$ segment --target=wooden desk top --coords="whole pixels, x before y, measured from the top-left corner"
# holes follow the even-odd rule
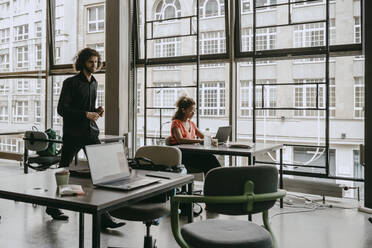
[[[54,174],[56,170],[47,170],[49,171],[31,173],[8,178],[1,178],[0,183],[0,198],[32,203],[76,211],[88,213],[94,213],[102,210],[112,210],[144,199],[151,196],[165,192],[177,187],[193,182],[193,175],[183,175],[175,173],[167,173],[171,179],[159,179],[157,183],[128,191],[110,190],[97,188],[93,187],[90,179],[70,177],[69,184],[78,184],[82,185],[85,192],[84,196],[66,196],[62,197],[58,195],[56,183]],[[137,174],[142,175],[149,172],[137,170]]]

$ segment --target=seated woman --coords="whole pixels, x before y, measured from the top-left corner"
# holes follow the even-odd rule
[[[195,112],[195,101],[191,98],[184,96],[179,98],[176,104],[177,110],[172,119],[171,132],[171,137],[170,141],[171,145],[182,144],[188,144],[201,143],[204,136],[199,130],[196,126],[194,122],[191,120]],[[217,167],[221,166],[215,156],[211,154],[200,154],[188,153],[182,152],[182,162],[185,166],[188,172],[202,172],[205,174],[210,170]],[[197,136],[200,139],[196,139]]]

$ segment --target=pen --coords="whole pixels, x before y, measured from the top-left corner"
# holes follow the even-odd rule
[[[172,179],[169,177],[163,176],[150,174],[146,174],[146,176],[151,177],[157,178],[168,179]]]

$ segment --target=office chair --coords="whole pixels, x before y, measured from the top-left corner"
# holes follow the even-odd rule
[[[117,210],[110,212],[111,215],[117,218],[125,220],[134,221],[139,221],[143,222],[146,226],[146,234],[144,238],[144,248],[156,248],[156,240],[151,237],[150,232],[150,227],[153,225],[158,225],[162,219],[170,214],[169,201],[167,204],[166,200],[158,202],[156,196],[150,200],[146,200],[142,202],[136,204],[121,208]],[[145,146],[140,148],[136,151],[135,158],[145,158],[151,160],[154,164],[161,165],[171,168],[177,166],[181,164],[181,152],[178,148],[174,147],[162,146]],[[161,196],[160,199],[164,199]]]
[[[29,155],[29,151],[33,151],[37,152],[44,151],[49,147],[50,142],[59,143],[63,142],[60,140],[49,139],[48,135],[44,132],[38,131],[26,131],[23,140],[25,141],[24,152],[24,173],[27,174],[28,172],[28,168],[31,168],[35,170],[41,171],[46,169],[55,164],[59,163],[60,157],[58,153],[54,156],[42,156],[35,154]]]
[[[171,202],[171,222],[173,234],[178,244],[183,248],[247,248],[251,247],[258,248],[275,248],[276,244],[274,236],[269,225],[268,214],[268,210],[273,207],[277,199],[284,197],[287,192],[277,189],[278,181],[278,173],[276,167],[265,165],[260,166],[228,167],[212,169],[206,176],[204,187],[204,196],[177,195],[172,197]],[[230,215],[248,215],[262,212],[264,228],[247,220],[209,219],[188,224],[185,224],[180,230],[178,211],[179,203],[193,203],[195,202],[202,202],[207,204],[209,211],[221,214]]]

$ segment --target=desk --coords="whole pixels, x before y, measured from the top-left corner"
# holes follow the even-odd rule
[[[71,197],[59,197],[56,191],[56,184],[54,175],[54,171],[49,170],[47,171],[39,172],[8,178],[2,178],[0,181],[0,198],[18,201],[79,212],[79,248],[84,247],[84,214],[92,214],[93,219],[92,224],[92,247],[96,248],[100,247],[100,236],[101,216],[104,212],[114,210],[124,206],[129,205],[152,196],[189,184],[188,193],[192,193],[193,175],[184,175],[173,173],[169,173],[170,179],[162,179],[157,183],[129,191],[125,191],[105,190],[93,187],[89,179],[76,178],[70,177],[70,184],[78,184],[82,185],[86,195]],[[192,210],[190,207],[189,216],[189,222],[192,222]],[[138,170],[137,174],[142,175],[149,171],[142,171]]]
[[[198,144],[188,144],[176,145],[182,152],[188,153],[211,154],[223,155],[240,156],[248,157],[248,164],[251,165],[252,163],[252,156],[253,158],[257,155],[267,152],[280,149],[280,164],[279,175],[280,173],[279,186],[281,190],[283,187],[283,144],[258,143],[252,145],[252,148],[248,149],[238,148],[231,148],[225,145],[219,145],[218,147],[212,146],[207,148],[202,145]],[[280,203],[280,207],[283,208],[283,201],[281,198]]]

